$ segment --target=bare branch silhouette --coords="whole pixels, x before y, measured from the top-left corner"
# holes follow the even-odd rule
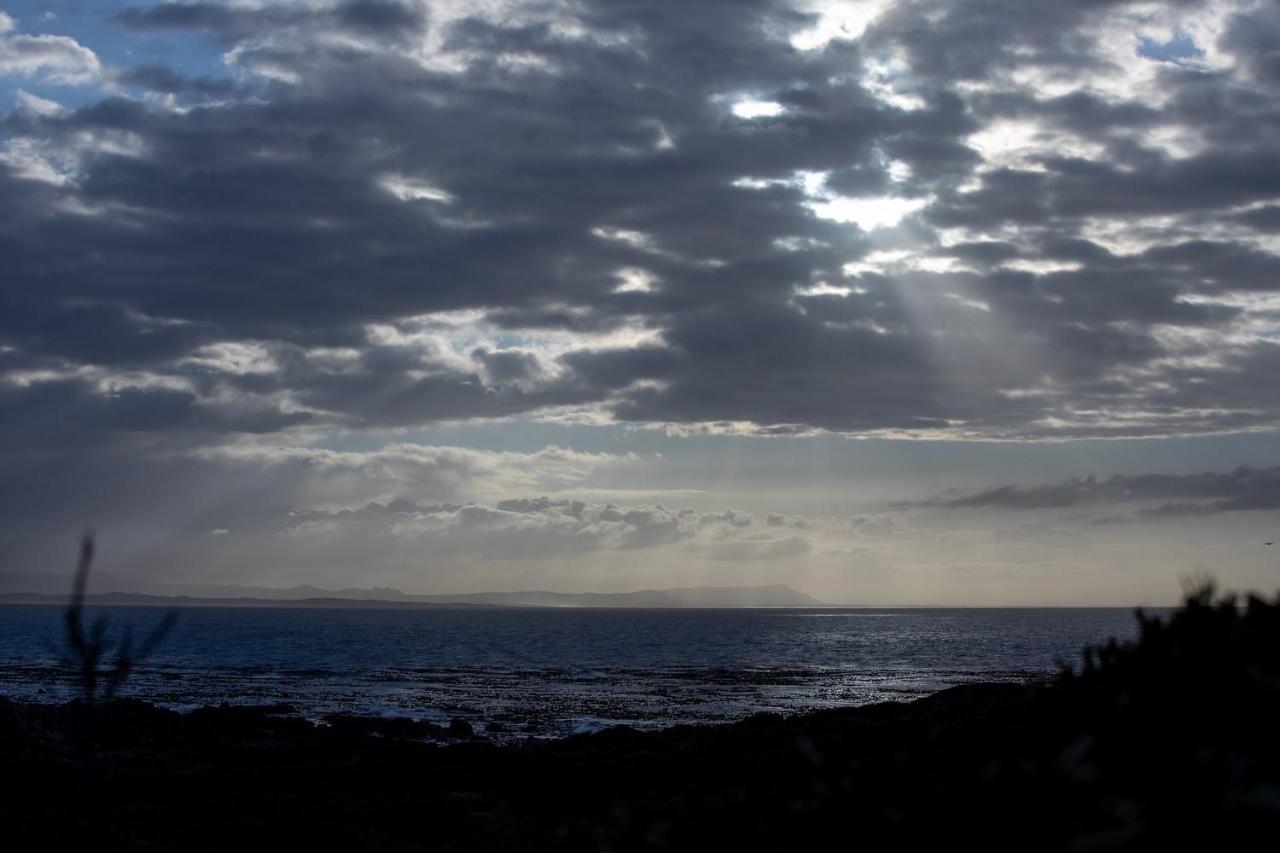
[[[114,697],[137,665],[154,651],[172,629],[177,619],[177,611],[171,608],[140,644],[134,645],[132,626],[125,625],[113,650],[109,641],[111,624],[108,615],[99,616],[86,631],[84,610],[87,585],[95,550],[93,533],[90,529],[82,536],[79,561],[73,581],[70,600],[65,615],[67,640],[78,672],[81,694],[86,703],[92,704],[101,699],[109,700]],[[103,665],[109,656],[114,658],[110,666]]]

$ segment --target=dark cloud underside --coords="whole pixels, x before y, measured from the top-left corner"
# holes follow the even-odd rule
[[[1242,466],[1232,471],[1177,475],[1148,474],[1144,475],[1114,475],[1103,479],[1092,476],[1041,486],[1000,486],[960,496],[938,498],[922,505],[949,508],[1045,509],[1106,504],[1155,502],[1143,512],[1156,515],[1195,514],[1240,511],[1280,511],[1280,467],[1260,468]]]
[[[11,382],[6,430],[62,412],[102,411],[94,430],[256,432],[305,424],[362,428],[576,409],[629,421],[794,430],[957,432],[978,436],[1167,434],[1276,425],[1275,210],[1280,188],[1274,145],[1280,119],[1268,33],[1277,26],[1274,7],[1228,4],[1215,44],[1157,50],[1129,32],[1133,81],[1118,70],[1112,35],[1140,19],[1124,3],[899,2],[856,38],[801,51],[788,40],[817,19],[779,2],[526,4],[509,16],[454,17],[417,3],[365,0],[327,5],[187,3],[131,7],[114,20],[121,33],[193,33],[216,42],[231,64],[227,79],[192,78],[156,62],[112,71],[118,87],[78,110],[16,109],[5,118],[0,210],[0,345]],[[820,217],[823,194],[900,203],[907,216],[879,227]],[[1015,126],[1026,144],[1002,153],[989,145],[993,130]],[[1211,7],[1188,1],[1168,9],[1191,20]],[[775,105],[758,115],[732,108],[742,100]]]

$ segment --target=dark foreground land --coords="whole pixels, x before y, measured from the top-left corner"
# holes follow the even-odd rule
[[[639,733],[623,729],[528,746],[493,746],[457,727],[450,732],[415,723],[346,719],[320,727],[274,709],[207,709],[183,715],[127,700],[100,705],[31,706],[0,702],[0,836],[13,850],[58,847],[153,850],[253,849],[450,850],[697,850],[914,849],[926,844],[944,849],[1093,850],[1274,849],[1280,829],[1280,599],[1232,604],[1204,590],[1166,621],[1145,620],[1137,643],[1094,650],[1076,672],[1038,685],[959,687],[925,699],[791,717],[759,716],[735,725]]]

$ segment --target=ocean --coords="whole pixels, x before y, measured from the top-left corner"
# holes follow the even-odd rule
[[[1015,681],[1054,672],[1062,662],[1077,664],[1084,646],[1136,634],[1133,612],[1123,608],[879,609],[638,609],[532,608],[333,609],[203,607],[185,609],[160,647],[131,675],[121,694],[180,709],[223,703],[289,703],[313,720],[332,712],[405,716],[439,722],[462,718],[499,739],[552,737],[622,724],[643,728],[732,721],[760,712],[792,713],[812,709],[918,697],[959,683]],[[31,701],[60,701],[74,697],[76,684],[63,641],[63,612],[60,607],[4,605],[0,607],[0,695]],[[162,610],[146,607],[95,607],[89,614],[110,616],[117,631],[128,624],[139,637],[162,618]]]

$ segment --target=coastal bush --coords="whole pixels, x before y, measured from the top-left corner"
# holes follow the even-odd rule
[[[1179,708],[1190,704],[1220,707],[1228,700],[1254,694],[1275,692],[1280,671],[1280,593],[1272,601],[1255,594],[1222,593],[1212,581],[1200,581],[1188,588],[1181,607],[1164,616],[1137,610],[1138,636],[1131,642],[1112,641],[1085,650],[1080,671],[1066,670],[1061,677],[1064,685],[1075,690],[1093,692],[1127,704],[1166,700],[1177,694]]]
[[[124,624],[116,637],[112,635],[110,618],[102,614],[86,628],[85,611],[85,596],[94,554],[94,540],[91,532],[86,532],[81,539],[80,555],[65,616],[65,630],[68,649],[77,674],[81,697],[85,703],[91,705],[100,700],[110,700],[115,696],[137,664],[151,654],[170,632],[177,619],[177,610],[169,609],[154,629],[139,643],[134,642],[132,626]]]
[[[1201,826],[1273,827],[1280,816],[1280,733],[1274,723],[1280,716],[1280,599],[1221,592],[1212,582],[1202,581],[1188,587],[1181,607],[1164,616],[1138,612],[1139,633],[1130,643],[1113,641],[1086,650],[1080,671],[1065,671],[1046,697],[1043,714],[1070,735],[1061,761],[1075,779],[1091,781],[1104,801],[1126,817],[1119,822],[1136,833],[1186,825],[1193,814]]]

